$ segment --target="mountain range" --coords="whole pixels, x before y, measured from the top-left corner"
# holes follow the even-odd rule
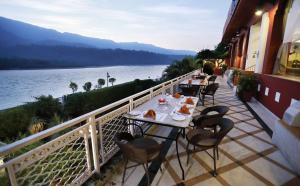
[[[22,58],[24,63],[29,65],[28,68],[34,68],[35,64],[41,63],[45,63],[44,67],[54,68],[63,66],[68,67],[98,66],[117,65],[133,65],[170,64],[173,60],[180,59],[188,55],[195,55],[195,51],[175,50],[162,48],[150,44],[146,44],[135,42],[115,42],[110,40],[88,37],[66,32],[62,33],[52,29],[48,29],[22,22],[2,17],[0,17],[0,69],[27,68],[22,63]],[[38,69],[43,65],[38,65]]]

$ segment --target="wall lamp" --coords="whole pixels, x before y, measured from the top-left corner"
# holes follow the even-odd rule
[[[261,16],[263,13],[263,11],[261,10],[256,10],[255,15],[257,16]]]

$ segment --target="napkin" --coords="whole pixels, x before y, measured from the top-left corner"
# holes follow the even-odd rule
[[[187,106],[185,105],[184,105],[180,108],[179,112],[185,114],[190,114],[190,112]]]
[[[193,99],[191,98],[187,98],[185,102],[186,104],[190,104],[193,105],[194,103]]]
[[[173,97],[177,99],[181,97],[182,96],[178,93],[174,94]]]
[[[149,109],[144,115],[144,117],[149,118],[151,118],[155,120],[156,118],[156,114],[154,110],[153,109]]]

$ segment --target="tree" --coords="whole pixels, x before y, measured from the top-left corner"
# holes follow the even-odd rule
[[[114,78],[109,78],[109,81],[112,85],[113,87],[113,83],[117,80]]]
[[[196,62],[194,58],[191,57],[187,57],[181,60],[177,60],[175,61],[164,70],[163,77],[164,80],[169,80],[177,77],[181,75],[183,75],[199,68],[199,64],[197,63]]]
[[[83,87],[83,89],[87,92],[91,90],[92,84],[91,82],[86,82]]]
[[[98,88],[102,88],[103,85],[105,85],[105,79],[99,78],[98,81]]]
[[[78,89],[78,85],[74,82],[71,81],[69,85],[69,88],[71,88],[73,93],[75,93]]]
[[[206,49],[204,49],[197,53],[196,59],[200,61],[203,60],[211,62],[215,64],[217,63],[219,67],[223,62],[224,60],[228,55],[228,49],[227,45],[223,44],[224,43],[219,43],[215,48],[214,50]]]

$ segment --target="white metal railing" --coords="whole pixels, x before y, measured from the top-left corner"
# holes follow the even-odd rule
[[[255,71],[256,65],[251,65],[253,66],[246,67],[245,71]]]
[[[190,77],[195,72],[191,72],[184,75],[168,81],[123,99],[76,118],[20,140],[0,148],[0,156],[3,161],[2,166],[0,162],[0,179],[1,185],[9,184],[14,185],[80,185],[83,183],[95,173],[100,173],[100,167],[105,163],[119,150],[113,140],[114,136],[117,132],[130,130],[122,123],[123,115],[139,105],[157,95],[167,92],[172,94],[178,87],[179,82]],[[35,147],[27,151],[23,150],[35,145]]]

